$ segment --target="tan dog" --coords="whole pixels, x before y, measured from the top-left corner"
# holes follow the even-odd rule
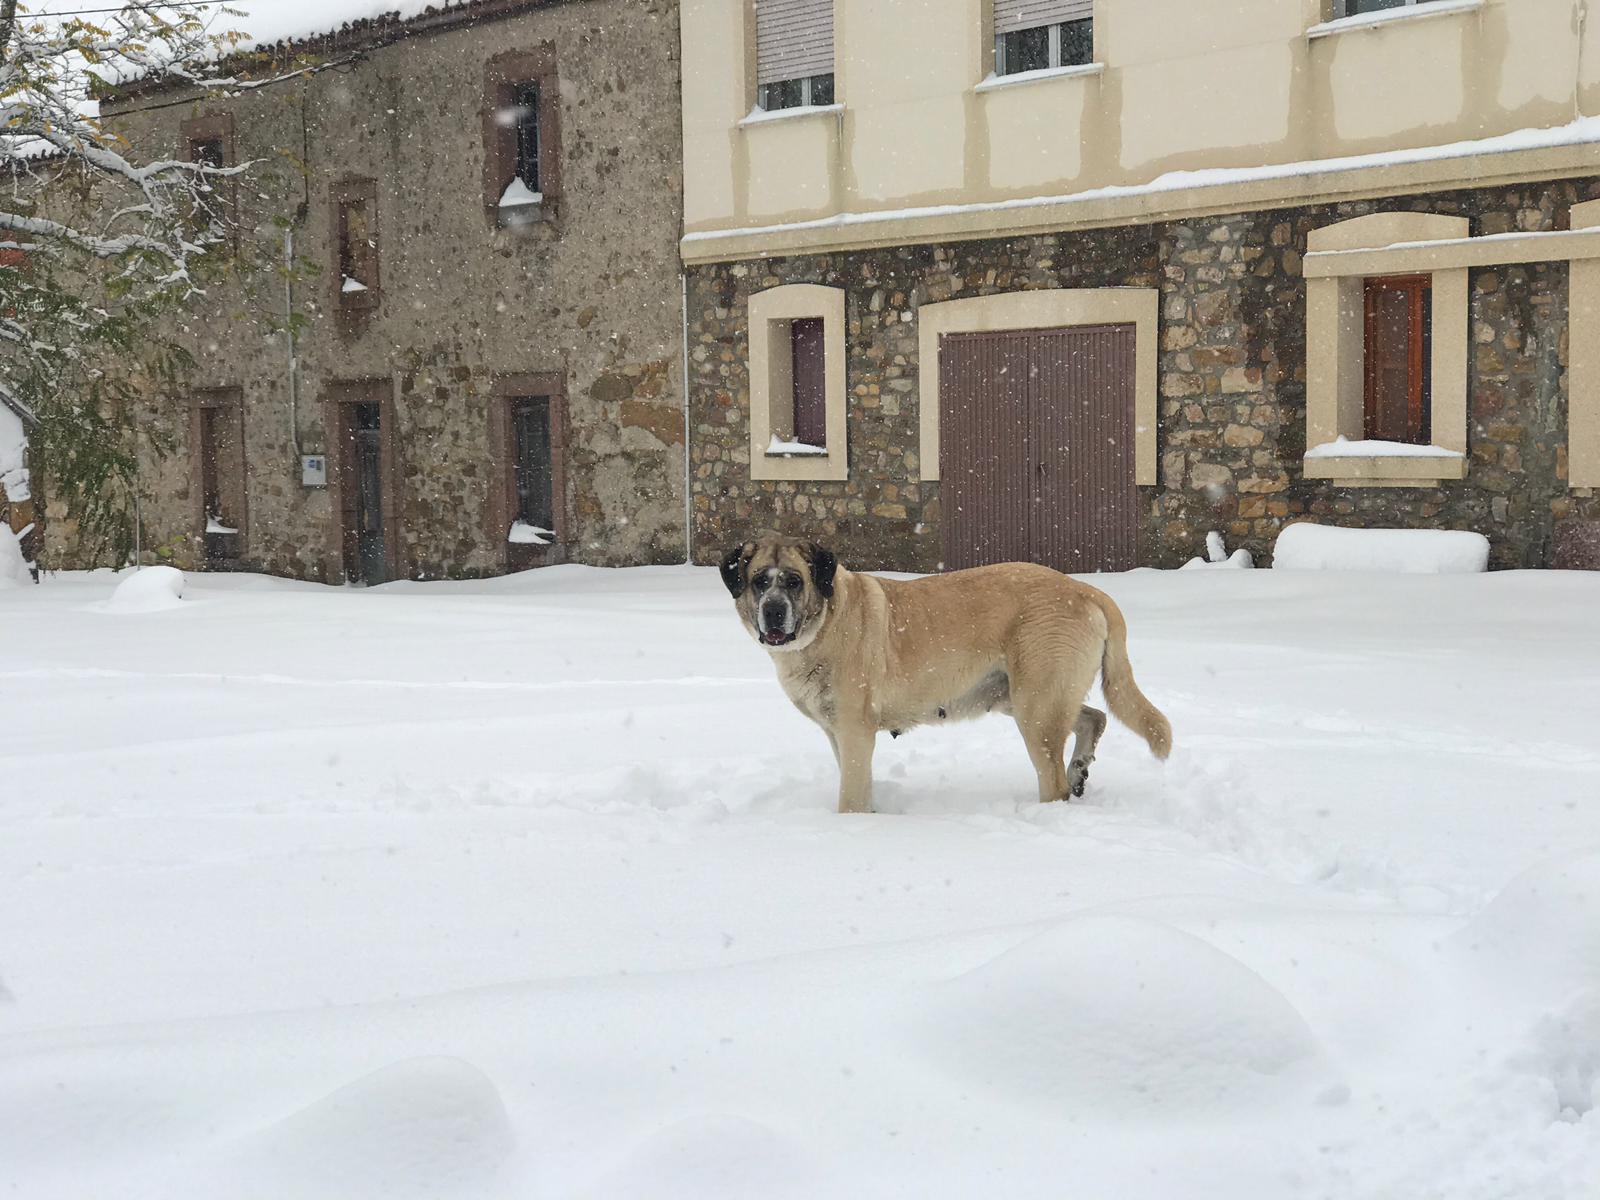
[[[1126,655],[1126,621],[1106,594],[1043,566],[1014,562],[908,581],[884,579],[839,568],[833,555],[816,544],[766,535],[727,553],[720,571],[748,631],[770,652],[784,690],[797,708],[826,731],[840,769],[840,812],[870,812],[872,758],[877,734],[997,712],[1014,716],[1037,773],[1041,803],[1081,794],[1107,717],[1083,702],[1098,672],[1112,713],[1142,736],[1158,759],[1168,757],[1172,740],[1170,723],[1139,690]],[[1076,739],[1070,769],[1064,762],[1068,733]]]

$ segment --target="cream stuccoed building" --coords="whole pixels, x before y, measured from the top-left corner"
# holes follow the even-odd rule
[[[857,566],[929,569],[1024,557],[1079,571],[1182,562],[1212,529],[1261,555],[1287,522],[1477,529],[1490,537],[1496,566],[1600,565],[1600,13],[1582,0],[687,0],[681,10],[691,501],[698,559],[755,526],[816,534]]]

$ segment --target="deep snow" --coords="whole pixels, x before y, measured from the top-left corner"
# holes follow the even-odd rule
[[[1223,570],[1100,577],[1128,612],[1140,684],[1174,721],[1178,750],[1163,767],[1123,728],[1108,732],[1085,802],[1038,807],[1021,741],[1003,718],[880,741],[876,816],[838,817],[826,740],[789,707],[711,570],[555,568],[505,580],[342,590],[243,577],[196,576],[159,611],[118,612],[106,572],[0,592],[0,1193],[29,1197],[552,1197],[1450,1197],[1590,1198],[1600,1187],[1600,576],[1554,573],[1413,577]]]

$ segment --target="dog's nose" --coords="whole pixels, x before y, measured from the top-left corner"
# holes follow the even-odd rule
[[[768,601],[763,604],[762,611],[762,622],[767,629],[782,628],[784,624],[786,614],[785,607],[781,601]]]

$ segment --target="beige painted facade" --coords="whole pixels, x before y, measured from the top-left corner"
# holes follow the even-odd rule
[[[835,0],[835,106],[750,121],[755,104],[753,6],[746,0],[686,0],[682,7],[686,260],[693,262],[1032,232],[1269,207],[1314,198],[1392,195],[1470,181],[1479,184],[1591,174],[1600,135],[1577,128],[1535,142],[1503,136],[1527,129],[1554,129],[1600,112],[1600,20],[1591,19],[1589,0],[1435,0],[1370,21],[1332,21],[1332,0],[1095,0],[1096,64],[1020,81],[993,78],[992,0]],[[1384,154],[1442,146],[1452,151],[1395,161]],[[1203,169],[1230,174],[1151,181],[1171,173]],[[1312,170],[1272,171],[1275,166],[1312,163]]]

